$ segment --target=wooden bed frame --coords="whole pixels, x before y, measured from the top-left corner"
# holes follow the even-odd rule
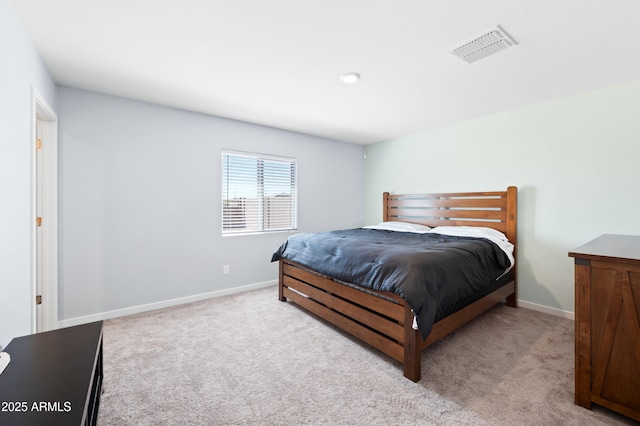
[[[360,289],[337,282],[328,277],[317,274],[311,269],[282,258],[279,265],[279,301],[289,300],[374,347],[403,364],[405,377],[417,383],[421,377],[421,354],[422,350],[470,321],[496,304],[506,299],[507,306],[517,307],[515,265],[511,273],[513,279],[502,287],[434,324],[433,328],[426,340],[422,340],[418,331],[413,329],[413,313],[403,299],[394,293]],[[516,247],[517,209],[517,187],[509,186],[506,191],[494,192],[443,193],[400,195],[383,194],[383,221],[404,221],[431,226],[480,226],[493,228],[504,233],[512,244]]]

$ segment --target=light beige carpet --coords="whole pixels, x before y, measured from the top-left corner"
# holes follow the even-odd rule
[[[602,425],[635,424],[630,420],[599,407],[590,411],[574,405],[574,344],[573,321],[521,308],[496,307],[472,323],[423,352],[422,381],[414,383],[404,378],[400,364],[290,304],[277,301],[276,287],[264,289],[107,321],[104,330],[104,386],[99,415],[100,425],[444,425]]]

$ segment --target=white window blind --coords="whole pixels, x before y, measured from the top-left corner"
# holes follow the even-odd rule
[[[225,151],[222,154],[222,203],[223,207],[222,222],[222,234],[229,234],[253,233],[271,231],[293,230],[297,228],[297,164],[295,159],[254,154]]]

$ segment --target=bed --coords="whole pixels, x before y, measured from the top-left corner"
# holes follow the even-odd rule
[[[517,307],[515,249],[510,257],[509,264],[497,278],[481,278],[488,282],[472,294],[466,294],[456,303],[445,306],[417,305],[413,293],[392,282],[395,276],[388,277],[387,284],[366,281],[358,284],[347,280],[340,274],[329,272],[324,261],[306,260],[304,256],[287,255],[287,251],[292,236],[274,253],[272,261],[279,261],[279,300],[292,302],[402,363],[405,377],[415,382],[421,379],[421,356],[422,350],[475,318],[498,303],[505,302],[508,306]],[[457,229],[475,231],[500,231],[514,249],[517,241],[517,187],[509,186],[506,191],[393,195],[387,192],[383,193],[383,225],[415,224],[437,229],[425,231],[425,238],[434,238],[431,234],[439,229]],[[464,244],[481,245],[476,238],[442,235],[435,239],[453,246],[457,252],[470,250]],[[398,233],[374,228],[359,229],[357,233],[374,234],[374,244],[385,248],[384,253],[392,251],[384,238]],[[327,240],[347,241],[356,230],[346,230],[319,234],[315,237]],[[364,271],[364,279],[373,281],[370,271],[375,262],[368,260],[369,264],[351,268]],[[342,260],[346,250],[338,245],[333,249],[330,258]],[[443,274],[452,282],[459,282],[452,270]],[[496,246],[482,238],[482,245]]]

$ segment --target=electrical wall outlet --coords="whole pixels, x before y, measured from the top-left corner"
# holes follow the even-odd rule
[[[230,274],[230,265],[223,265],[223,274],[226,275]]]

